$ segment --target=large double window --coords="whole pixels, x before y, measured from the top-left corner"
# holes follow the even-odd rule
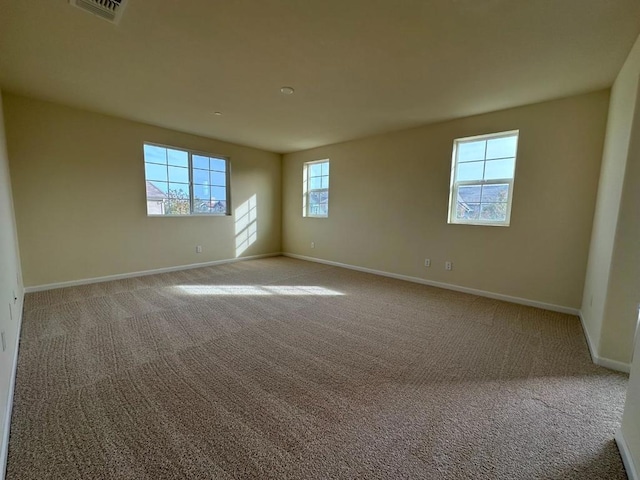
[[[303,171],[303,216],[310,217],[328,217],[329,197],[329,159],[305,163]]]
[[[229,160],[223,157],[194,152],[178,148],[144,143],[145,178],[146,182],[147,214],[151,216],[212,215],[230,215],[229,186]]]
[[[503,226],[509,226],[510,219],[518,140],[518,130],[494,134],[458,139],[454,141],[449,208],[449,223]]]

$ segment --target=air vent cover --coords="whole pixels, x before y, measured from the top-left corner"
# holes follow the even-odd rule
[[[75,6],[81,9],[89,12],[104,19],[116,24],[118,23],[127,4],[127,0],[69,0],[71,5]]]

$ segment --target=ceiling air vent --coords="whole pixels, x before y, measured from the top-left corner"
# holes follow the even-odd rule
[[[71,5],[73,5],[81,9],[100,17],[113,23],[118,23],[127,4],[127,0],[70,0]]]

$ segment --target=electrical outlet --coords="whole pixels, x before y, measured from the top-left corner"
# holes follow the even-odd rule
[[[450,271],[452,270],[452,262],[450,261],[446,261],[445,264],[445,270]]]
[[[311,247],[312,249],[315,248],[315,242],[311,242]]]
[[[424,266],[426,267],[430,267],[431,262],[430,259],[425,259],[424,262]]]
[[[198,245],[197,247],[196,245],[196,253],[202,253],[202,246]]]

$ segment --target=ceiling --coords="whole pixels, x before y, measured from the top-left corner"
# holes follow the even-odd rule
[[[596,90],[610,86],[640,31],[640,0],[130,0],[118,26],[69,5],[67,0],[0,0],[0,85],[3,90],[277,152],[295,151],[379,133]],[[279,92],[282,86],[294,86],[295,94],[286,97]]]

